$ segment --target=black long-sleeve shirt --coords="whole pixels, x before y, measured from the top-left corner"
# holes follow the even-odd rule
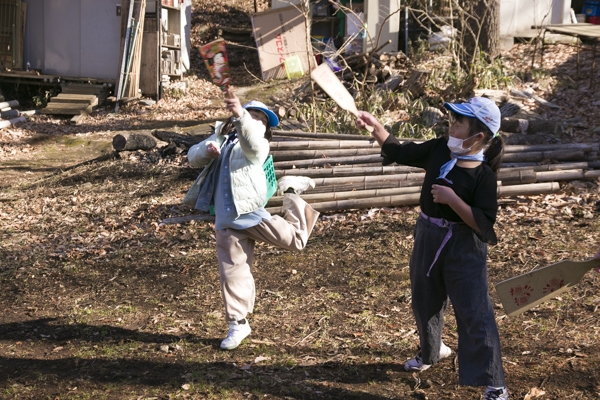
[[[497,237],[493,228],[495,222],[498,207],[497,194],[497,177],[485,161],[475,168],[466,168],[455,166],[448,174],[445,179],[438,179],[442,165],[451,160],[451,153],[447,146],[447,140],[443,138],[434,139],[422,143],[406,142],[402,145],[395,136],[390,135],[383,144],[381,153],[384,159],[384,164],[395,163],[423,168],[426,172],[421,192],[420,201],[421,211],[431,217],[440,218],[454,222],[464,222],[449,205],[434,202],[431,192],[433,184],[450,187],[466,203],[470,206],[475,220],[479,229],[478,235],[485,242],[491,244],[497,244]]]

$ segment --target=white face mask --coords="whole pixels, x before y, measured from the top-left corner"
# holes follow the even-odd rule
[[[477,134],[472,136],[465,139],[459,139],[449,135],[447,145],[451,152],[460,155],[468,153],[470,151],[474,144],[467,148],[463,148],[463,144],[465,141],[470,139],[478,135],[479,135],[479,133]]]

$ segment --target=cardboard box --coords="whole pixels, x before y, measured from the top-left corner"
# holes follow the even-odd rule
[[[306,43],[306,27],[304,15],[293,6],[274,9],[252,15],[253,30],[258,50],[263,80],[278,79],[287,79],[286,69],[284,65],[286,58],[297,55],[300,60],[304,73],[312,70],[315,66],[314,58],[312,54],[312,46]],[[309,67],[309,58],[311,61]]]

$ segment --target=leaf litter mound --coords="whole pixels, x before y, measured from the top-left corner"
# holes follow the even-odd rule
[[[257,306],[249,319],[254,333],[234,352],[222,352],[217,347],[226,330],[220,297],[214,234],[210,223],[160,225],[160,220],[189,213],[179,202],[198,172],[186,166],[184,153],[164,157],[148,152],[63,169],[19,169],[17,179],[3,180],[0,198],[0,280],[2,284],[0,334],[0,388],[3,398],[133,398],[276,398],[280,399],[347,398],[398,399],[453,398],[479,398],[481,390],[457,385],[457,361],[454,356],[419,375],[403,372],[402,363],[417,352],[418,338],[411,313],[408,268],[417,206],[323,214],[305,251],[292,253],[258,243],[253,270],[257,286]],[[490,292],[496,311],[508,384],[513,398],[584,399],[599,397],[599,362],[598,276],[590,271],[575,288],[517,317],[506,318],[492,286]],[[563,182],[560,193],[502,199],[497,222],[499,244],[489,248],[489,285],[564,259],[582,260],[590,258],[600,245],[599,223],[600,201],[598,181]],[[201,74],[202,67],[196,59],[197,76],[186,77],[186,96],[168,96],[152,109],[137,105],[126,106],[116,115],[108,111],[93,116],[85,126],[70,126],[60,120],[42,116],[14,129],[1,131],[3,170],[15,159],[35,161],[43,155],[37,136],[109,139],[118,131],[188,126],[223,115],[218,91]],[[586,89],[587,79],[577,80],[564,73],[562,63],[572,63],[573,50],[558,45],[545,54],[545,68],[552,69],[550,90],[543,93],[535,80],[529,84],[541,96],[561,106],[563,118],[578,118],[571,132],[556,141],[597,141],[590,119],[596,94]],[[215,30],[211,15],[226,16],[234,2],[194,2],[194,26],[207,42]],[[526,70],[532,45],[517,45],[506,57],[516,69]],[[449,309],[443,339],[457,352],[456,321]],[[253,2],[235,2],[235,6],[247,13],[253,9]]]

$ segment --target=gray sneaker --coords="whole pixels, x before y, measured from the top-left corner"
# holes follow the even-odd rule
[[[488,386],[487,385],[484,395],[484,400],[508,400],[509,398],[509,394],[506,388],[507,387],[496,388]]]
[[[419,353],[414,358],[407,361],[404,365],[405,371],[416,372],[421,372],[427,370],[432,365],[428,364],[424,364],[421,357],[421,353]],[[439,360],[441,360],[450,356],[452,352],[451,349],[442,342],[441,341]]]

